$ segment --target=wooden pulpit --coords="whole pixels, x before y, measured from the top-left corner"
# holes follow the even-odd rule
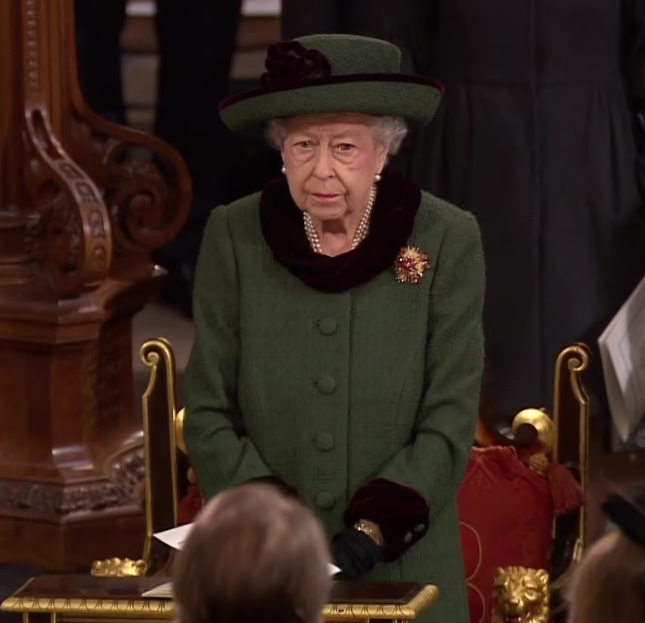
[[[152,262],[150,252],[171,240],[183,225],[191,199],[190,179],[184,162],[174,149],[158,139],[105,121],[86,107],[77,80],[73,0],[1,0],[0,5],[0,564],[25,564],[59,571],[89,566],[94,559],[117,555],[138,557],[144,533],[143,505],[144,467],[141,424],[134,411],[131,330],[132,317],[153,297],[164,272]]]

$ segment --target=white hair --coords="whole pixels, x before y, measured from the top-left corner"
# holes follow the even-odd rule
[[[406,122],[402,117],[388,116],[370,116],[370,125],[374,139],[378,143],[386,149],[388,156],[393,156],[398,152],[404,139],[407,135],[408,129]],[[273,119],[267,123],[265,130],[265,137],[268,143],[273,147],[281,151],[287,134],[286,119]]]

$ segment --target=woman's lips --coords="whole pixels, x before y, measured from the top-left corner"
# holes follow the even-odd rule
[[[332,201],[338,198],[340,196],[337,194],[331,194],[313,193],[313,195],[316,199],[320,201],[327,202]]]

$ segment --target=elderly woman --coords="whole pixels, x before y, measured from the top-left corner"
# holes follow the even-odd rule
[[[455,495],[463,475],[474,436],[483,363],[482,312],[485,279],[480,235],[474,217],[421,191],[385,165],[406,134],[407,123],[428,123],[442,94],[435,82],[400,74],[400,50],[387,42],[353,36],[317,35],[274,46],[269,51],[261,87],[222,102],[220,116],[232,131],[266,134],[282,155],[284,177],[268,185],[263,192],[215,210],[206,231],[198,267],[194,303],[197,336],[185,378],[186,407],[185,438],[200,489],[207,500],[226,488],[251,480],[271,481],[297,495],[318,514],[330,538],[332,552],[345,577],[428,582],[440,587],[441,598],[428,615],[430,621],[463,622],[468,618]]]

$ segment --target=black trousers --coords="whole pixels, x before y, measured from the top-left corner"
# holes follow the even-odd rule
[[[194,264],[208,214],[223,200],[223,183],[229,134],[220,120],[217,110],[219,102],[227,95],[241,0],[156,0],[156,24],[160,59],[155,134],[173,145],[184,157],[193,179],[194,201],[187,224],[174,242],[161,252],[159,261],[171,269],[177,262]],[[79,78],[86,101],[98,114],[122,124],[126,122],[122,85],[120,37],[125,21],[125,0],[76,0],[76,22]]]

